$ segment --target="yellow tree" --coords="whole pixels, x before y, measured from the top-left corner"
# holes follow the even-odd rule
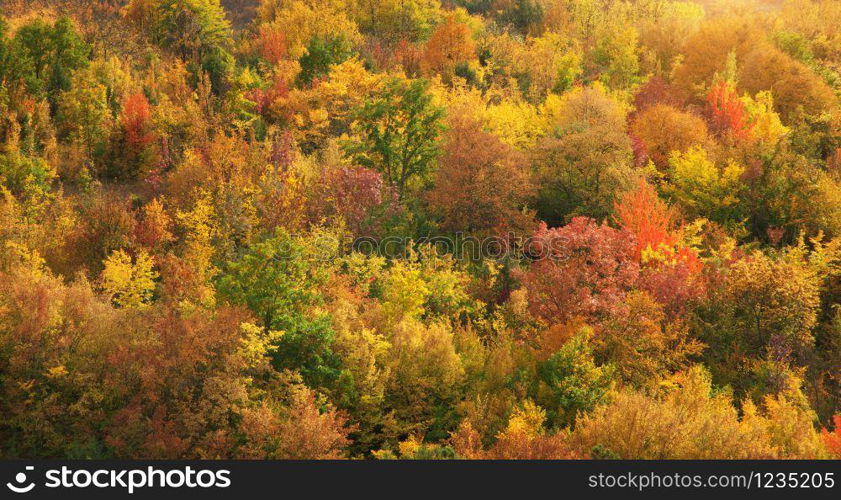
[[[147,305],[152,296],[158,274],[153,268],[153,261],[144,250],[140,250],[134,259],[126,252],[121,249],[113,252],[105,261],[102,276],[104,290],[116,306],[127,308],[139,308]]]

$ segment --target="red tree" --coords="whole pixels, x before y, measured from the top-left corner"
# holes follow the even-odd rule
[[[658,76],[654,76],[641,86],[634,96],[634,113],[638,113],[649,107],[659,104],[665,104],[679,109],[683,104],[682,100],[678,97],[678,91],[662,78]]]
[[[565,322],[577,316],[599,316],[612,310],[637,280],[639,273],[639,265],[632,257],[635,245],[634,235],[625,230],[617,230],[605,224],[600,225],[587,217],[576,217],[567,226],[549,230],[544,223],[530,239],[527,249],[535,259],[528,271],[519,273],[519,277],[528,294],[529,309],[535,316],[553,323]]]
[[[681,314],[689,303],[704,293],[703,283],[696,278],[702,267],[702,263],[694,249],[681,244],[676,219],[676,215],[672,208],[659,198],[654,188],[644,181],[640,181],[636,190],[622,194],[615,204],[616,220],[622,228],[637,236],[633,256],[642,268],[638,286],[647,291],[661,304],[670,316]],[[649,259],[643,258],[646,251],[658,257]]]
[[[622,194],[614,204],[614,209],[617,221],[621,227],[636,235],[636,244],[634,252],[635,259],[640,263],[642,251],[648,248],[657,249],[662,246],[671,247],[676,243],[676,238],[672,233],[675,216],[674,212],[666,203],[661,200],[652,186],[642,179],[635,190]]]
[[[263,25],[260,30],[257,46],[261,57],[271,64],[276,65],[285,59],[288,54],[288,49],[287,40],[284,32],[277,28],[267,27]]]
[[[841,415],[835,415],[833,419],[834,427],[834,431],[830,432],[826,429],[822,429],[822,436],[826,447],[835,459],[841,459]]]
[[[671,207],[661,200],[652,186],[644,181],[640,181],[636,189],[620,195],[614,206],[617,221],[622,228],[636,235],[636,242],[634,257],[638,263],[643,263],[643,253],[648,251],[655,252],[661,257],[658,261],[685,263],[693,274],[700,271],[702,265],[695,251],[680,243],[680,228],[677,222],[677,215]]]
[[[126,140],[130,148],[138,151],[153,141],[153,136],[150,131],[150,125],[151,115],[149,103],[147,99],[143,93],[134,93],[127,96],[123,102],[120,120],[126,135]]]
[[[342,219],[353,234],[359,236],[376,231],[380,221],[376,216],[386,214],[396,204],[396,194],[386,186],[380,173],[364,167],[347,167],[343,166],[323,172],[321,180],[316,187],[316,192],[312,197],[313,203],[312,212],[313,218],[328,217],[336,217]],[[376,213],[378,208],[382,208],[382,213]]]
[[[730,132],[736,139],[743,140],[748,138],[753,128],[753,124],[749,121],[744,104],[740,99],[734,88],[727,81],[721,81],[711,88],[707,96],[707,110],[712,127],[720,134]]]

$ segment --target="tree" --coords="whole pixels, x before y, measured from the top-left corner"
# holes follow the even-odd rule
[[[768,47],[763,34],[747,17],[721,17],[704,22],[700,27],[684,44],[683,59],[674,71],[674,83],[682,92],[685,97],[700,103],[717,76],[726,73],[729,60],[742,61],[748,53],[758,47]]]
[[[63,135],[83,146],[88,155],[92,155],[99,150],[104,143],[104,132],[111,117],[107,99],[107,89],[90,70],[83,70],[75,73],[73,77],[73,85],[67,90],[60,93],[57,100],[58,112],[58,119]]]
[[[70,276],[79,268],[85,268],[97,274],[101,271],[104,260],[117,250],[131,247],[131,240],[136,222],[126,200],[113,193],[103,193],[86,201],[85,205],[80,212],[78,221],[72,228],[62,245],[63,249],[55,265]]]
[[[654,386],[675,372],[686,368],[689,364],[689,358],[700,353],[704,346],[689,336],[688,328],[679,321],[670,323],[667,319],[662,306],[656,302],[652,296],[642,291],[632,291],[625,298],[617,313],[605,322],[594,342],[598,360],[604,363],[610,363],[615,367],[617,378],[623,382],[639,388]]]
[[[645,61],[654,66],[655,73],[670,75],[679,60],[687,42],[698,29],[705,17],[705,10],[702,5],[693,3],[649,3],[650,9],[640,21],[640,52],[652,54],[643,59],[655,59],[651,61]]]
[[[21,49],[22,58],[29,61],[34,72],[34,78],[39,82],[38,88],[44,90],[54,110],[59,92],[68,90],[71,86],[71,77],[75,70],[87,66],[90,48],[77,33],[70,18],[62,16],[51,26],[42,20],[37,19],[21,27],[15,35],[15,41]]]
[[[768,255],[757,250],[732,263],[718,293],[710,295],[708,302],[699,311],[698,335],[709,346],[704,357],[717,382],[732,385],[739,395],[748,394],[758,401],[768,395],[777,395],[789,389],[797,377],[798,367],[803,365],[815,343],[814,329],[818,322],[822,288],[827,278],[837,273],[838,241],[823,242],[818,239],[811,239],[812,251],[808,250],[805,241],[801,238],[798,244]],[[733,352],[741,353],[738,357],[733,356]]]
[[[754,124],[749,121],[744,102],[739,97],[735,90],[729,82],[723,80],[712,86],[707,96],[707,111],[714,129],[720,134],[731,134],[735,139],[744,141],[751,136]]]
[[[560,95],[564,92],[571,90],[583,71],[582,64],[583,53],[576,41],[557,33],[548,32],[539,37],[528,38],[522,46],[515,45],[504,48],[512,50],[512,55],[504,54],[507,60],[510,56],[510,73],[515,76],[524,95],[532,102],[542,102],[550,92]],[[502,45],[511,39],[501,38],[497,43]],[[504,50],[500,46],[499,53]]]
[[[233,56],[229,52],[232,41],[231,27],[219,0],[133,0],[127,8],[128,16],[149,34],[154,42],[171,50],[188,64],[196,83],[200,81],[204,71],[208,74],[214,91],[220,93],[224,90],[234,66]]]
[[[306,53],[308,44],[315,38],[325,41],[339,37],[344,39],[344,43],[352,47],[360,45],[362,41],[357,24],[349,12],[358,2],[348,3],[343,0],[263,0],[258,7],[256,23],[260,26],[260,31],[283,32],[286,51],[291,59],[298,60]]]
[[[708,140],[708,133],[706,125],[703,120],[699,117],[664,104],[659,104],[648,108],[636,115],[630,125],[630,130],[644,145],[646,155],[651,159],[658,168],[664,169],[671,154],[676,151],[682,153],[694,146],[705,146]]]
[[[742,179],[746,169],[732,160],[723,166],[716,166],[703,148],[696,146],[682,152],[674,151],[668,160],[669,170],[669,181],[664,184],[663,191],[672,198],[686,216],[690,218],[703,217],[714,221],[727,227],[737,228],[746,216],[743,206],[744,186]]]
[[[526,34],[535,29],[543,21],[544,11],[542,4],[534,0],[515,0],[502,14],[501,21],[512,25],[521,32]]]
[[[618,104],[599,87],[578,87],[559,98],[549,95],[544,106],[549,135],[539,141],[533,155],[539,189],[535,205],[539,218],[553,225],[568,221],[571,216],[582,215],[600,219],[609,215],[615,193],[628,190],[634,183],[635,174],[631,166],[632,153],[629,139],[625,132],[625,116]]]
[[[0,84],[5,90],[6,95],[4,95],[1,102],[6,106],[14,105],[10,101],[22,91],[36,93],[40,90],[41,82],[37,79],[32,59],[26,56],[18,40],[9,37],[9,25],[5,19],[0,18]]]
[[[567,322],[577,316],[596,319],[607,314],[619,303],[626,292],[631,289],[639,274],[639,266],[633,256],[634,238],[630,232],[613,229],[605,224],[599,225],[591,219],[577,216],[565,227],[550,229],[544,224],[533,234],[526,249],[534,259],[527,271],[519,272],[518,276],[528,294],[529,310],[537,317],[551,324]]]
[[[750,123],[751,132],[751,136],[762,145],[773,148],[777,146],[790,130],[782,124],[780,117],[774,110],[773,97],[770,91],[760,91],[753,97],[746,95],[742,97],[748,122]]]
[[[379,233],[385,218],[395,211],[394,203],[397,195],[392,188],[386,186],[381,173],[365,167],[337,166],[324,169],[310,198],[312,206],[313,218],[326,218],[335,223],[344,223],[351,234],[357,237]]]
[[[487,449],[482,449],[481,436],[474,430],[469,422],[463,422],[451,439],[459,457],[474,460],[552,460],[580,458],[578,454],[571,449],[563,432],[551,433],[545,431],[546,411],[527,399],[513,410],[506,427],[496,435],[496,441]]]
[[[430,72],[441,74],[446,78],[451,76],[458,65],[470,62],[476,59],[475,45],[472,39],[468,26],[456,20],[455,15],[450,14],[445,21],[436,27],[426,44],[422,65]]]
[[[841,457],[841,415],[836,415],[833,417],[834,429],[833,433],[826,429],[822,429],[821,434],[825,444],[830,454],[836,458]]]
[[[674,86],[661,77],[657,76],[652,76],[635,92],[633,101],[634,109],[633,116],[642,111],[650,107],[660,104],[664,104],[679,109],[683,103]]]
[[[277,344],[278,348],[274,356],[274,363],[277,368],[299,370],[306,383],[312,387],[323,387],[335,380],[339,373],[338,361],[331,347],[334,337],[329,317],[313,313],[312,308],[323,299],[316,288],[323,278],[307,261],[301,244],[284,232],[279,232],[276,237],[255,243],[238,261],[228,262],[226,271],[219,279],[217,287],[221,296],[232,303],[247,306],[259,319],[266,330],[282,332]]]
[[[774,259],[758,252],[736,263],[731,269],[727,281],[726,292],[729,321],[733,321],[731,335],[738,335],[734,339],[743,346],[744,352],[760,355],[765,348],[775,351],[775,355],[782,356],[810,344],[813,340],[811,329],[815,325],[819,296],[819,284],[813,274],[802,262],[786,259]]]
[[[607,404],[580,419],[571,439],[581,453],[588,453],[595,457],[658,459],[759,459],[792,458],[821,455],[819,437],[812,425],[804,422],[810,414],[785,399],[769,401],[763,412],[759,412],[753,404],[747,404],[741,421],[727,394],[713,391],[709,374],[701,367],[696,366],[673,377],[671,385],[663,388],[653,397],[628,389],[622,390]]]
[[[201,61],[217,47],[224,47],[230,43],[230,25],[226,18],[225,13],[218,0],[156,0],[154,7],[157,24],[154,28],[156,38],[161,44],[174,50],[184,61]]]
[[[267,406],[246,409],[243,413],[242,431],[245,437],[245,443],[240,452],[242,458],[257,459],[314,460],[338,459],[344,457],[344,449],[349,443],[347,435],[352,429],[346,427],[346,416],[329,406],[323,411],[319,408],[322,402],[318,400],[313,390],[302,387],[292,392],[290,405],[277,412]]]
[[[585,328],[574,336],[548,359],[537,366],[537,384],[533,390],[535,401],[547,411],[550,426],[557,429],[574,424],[578,415],[590,411],[604,400],[613,385],[614,367],[610,365],[596,366],[591,345],[592,331]]]
[[[484,131],[480,123],[471,118],[466,111],[450,117],[442,153],[435,176],[434,187],[428,194],[427,198],[432,212],[442,215],[441,228],[449,232],[461,231],[485,236],[491,232],[522,231],[528,229],[530,216],[522,210],[534,189],[527,172],[521,155],[494,135]]]
[[[439,255],[435,245],[431,244],[422,245],[419,252],[415,252],[410,248],[404,258],[396,261],[377,278],[377,286],[386,320],[392,325],[406,319],[458,317],[462,314],[471,312],[475,307],[465,289],[469,279],[466,273],[458,267],[458,262],[449,254]]]
[[[0,185],[11,195],[24,204],[25,210],[30,216],[36,214],[45,201],[49,200],[52,184],[57,175],[56,171],[42,158],[25,155],[15,147],[10,145],[5,147],[6,151],[0,152]]]
[[[141,219],[135,227],[134,237],[139,244],[145,247],[153,253],[161,249],[164,244],[171,243],[175,238],[171,232],[172,224],[172,219],[166,210],[161,199],[156,198],[143,206]]]
[[[148,304],[151,299],[158,273],[153,270],[153,264],[152,260],[145,251],[139,251],[133,262],[131,256],[122,250],[116,250],[106,259],[102,273],[103,289],[116,306],[128,308],[138,308]]]
[[[362,32],[375,36],[391,46],[397,45],[400,39],[407,38],[411,43],[426,39],[430,34],[438,21],[443,17],[444,13],[439,0],[359,0],[352,3],[350,7],[351,16],[356,22]]]
[[[427,82],[420,80],[403,81],[396,77],[386,81],[380,91],[355,111],[353,130],[359,137],[359,141],[346,141],[343,146],[345,153],[354,163],[381,171],[390,185],[396,188],[400,201],[404,198],[407,188],[415,181],[423,181],[439,152],[438,138],[443,129],[441,121],[445,111],[432,103],[432,97],[427,92]]]
[[[328,73],[331,65],[338,64],[349,58],[352,54],[347,42],[341,37],[332,37],[325,39],[318,37],[313,37],[308,44],[306,52],[299,60],[301,71],[298,75],[298,82],[304,85],[309,85],[314,79],[322,77]]]
[[[269,406],[275,413],[296,415],[297,405],[283,394],[301,385],[271,370],[267,360],[271,339],[259,328],[249,323],[242,311],[220,308],[215,311],[160,310],[155,304],[141,310],[115,307],[93,291],[85,278],[68,283],[43,269],[18,267],[11,273],[0,274],[0,320],[5,325],[0,335],[0,357],[5,368],[0,379],[4,424],[0,431],[4,444],[3,457],[48,456],[85,459],[96,456],[177,458],[244,457],[247,449],[262,446],[245,424],[250,409]],[[315,426],[325,442],[333,436],[324,426]],[[38,300],[47,316],[42,316],[29,305]],[[313,425],[313,419],[300,418],[296,425]]]
[[[443,323],[425,325],[414,319],[406,319],[395,327],[389,339],[392,346],[389,363],[391,374],[384,402],[395,414],[397,435],[421,434],[432,440],[444,438],[455,428],[454,406],[460,395],[460,387],[464,374],[462,364],[453,344],[453,332]]]
[[[112,152],[115,157],[110,168],[111,173],[116,177],[136,178],[140,174],[144,174],[153,168],[157,156],[154,149],[154,142],[156,137],[153,131],[152,114],[149,102],[144,94],[139,92],[126,95],[121,104],[121,110],[118,119],[122,129],[116,137],[112,138]]]
[[[143,93],[134,93],[126,97],[123,103],[120,118],[120,122],[126,134],[126,141],[130,147],[139,149],[149,144],[153,139],[149,129],[151,116],[149,102]]]
[[[759,45],[747,55],[738,72],[738,87],[753,95],[761,91],[772,91],[775,108],[788,125],[791,121],[801,107],[806,114],[817,115],[837,107],[838,101],[830,86],[807,66],[775,48]]]
[[[637,31],[632,27],[615,28],[615,32],[612,36],[601,39],[599,45],[595,50],[595,59],[597,64],[603,68],[600,76],[600,80],[611,88],[616,89],[630,89],[640,80],[639,73],[639,59],[637,53]]]
[[[268,24],[261,24],[257,42],[258,50],[262,58],[272,65],[278,65],[288,57],[288,48],[287,39],[285,33],[280,27]]]
[[[659,197],[651,185],[641,179],[635,190],[626,192],[619,197],[614,206],[615,218],[621,227],[635,235],[636,248],[635,257],[641,262],[644,251],[658,250],[662,247],[670,248],[676,244],[676,237],[674,233],[676,221],[675,211],[663,201]]]

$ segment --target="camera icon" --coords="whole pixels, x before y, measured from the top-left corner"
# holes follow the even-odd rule
[[[26,493],[30,491],[35,487],[35,483],[30,482],[29,484],[23,485],[27,480],[27,476],[25,472],[20,472],[15,475],[15,480],[16,484],[9,482],[6,485],[10,490],[16,493]],[[26,466],[25,469],[26,471],[30,471],[34,470],[34,466]]]

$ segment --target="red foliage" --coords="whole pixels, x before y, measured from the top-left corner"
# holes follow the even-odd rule
[[[137,222],[134,229],[134,239],[141,245],[153,251],[159,250],[161,246],[173,240],[175,238],[169,230],[172,223],[161,202],[157,199],[144,206],[142,211],[143,215]]]
[[[212,318],[205,314],[181,314],[171,310],[161,311],[151,317],[154,332],[147,342],[116,343],[103,355],[107,368],[101,382],[125,398],[126,404],[114,413],[104,428],[106,442],[117,456],[150,457],[175,459],[190,456],[224,457],[234,454],[233,443],[220,439],[219,430],[233,427],[228,414],[199,403],[210,398],[220,398],[218,405],[236,405],[237,401],[219,388],[236,382],[236,368],[233,364],[225,365],[228,354],[238,348],[241,339],[239,325],[248,318],[242,310],[222,308]],[[189,379],[191,391],[182,391],[178,385]]]
[[[650,293],[663,306],[666,313],[672,316],[681,314],[691,301],[704,295],[704,287],[702,281],[697,278],[702,268],[702,264],[695,250],[680,244],[676,222],[676,215],[670,206],[660,199],[652,186],[641,180],[636,190],[624,193],[615,204],[616,219],[622,228],[636,235],[636,243],[632,257],[643,267],[638,286]],[[656,251],[661,258],[643,262],[643,253],[645,251]]]
[[[364,167],[349,167],[343,166],[325,172],[317,189],[318,193],[314,197],[314,217],[337,217],[342,219],[354,235],[360,236],[368,230],[374,229],[377,221],[369,220],[377,207],[396,202],[396,193],[391,192],[384,182],[381,173]]]
[[[278,172],[287,172],[297,158],[296,149],[294,138],[291,132],[285,131],[276,138],[272,143],[269,159],[271,163]]]
[[[720,133],[731,133],[735,138],[743,140],[748,138],[753,128],[753,124],[749,122],[744,105],[731,85],[725,81],[721,81],[712,87],[707,96],[707,111],[713,129]]]
[[[600,225],[587,217],[576,217],[567,225],[561,228],[549,229],[543,223],[530,240],[527,249],[536,259],[528,271],[519,273],[519,277],[528,294],[529,309],[535,316],[553,323],[565,322],[577,316],[597,316],[609,312],[635,283],[639,274],[639,264],[632,257],[635,244],[635,236],[626,230],[616,230],[605,224]]]
[[[260,31],[258,42],[258,47],[260,56],[272,65],[276,65],[285,59],[288,54],[288,46],[286,37],[284,32],[277,28],[268,27],[262,24]]]
[[[691,304],[705,295],[706,291],[705,283],[702,279],[698,279],[698,274],[687,262],[679,261],[671,265],[664,265],[646,268],[642,270],[638,284],[639,288],[648,292],[663,308],[665,314],[671,318],[675,318],[683,316]]]
[[[638,136],[632,133],[629,133],[634,161],[635,166],[640,167],[644,166],[647,162],[649,158],[646,145],[644,140]]]
[[[367,40],[365,44],[365,51],[369,54],[375,68],[382,70],[389,68],[393,65],[393,56],[392,51],[388,50],[380,40]]]
[[[662,77],[654,76],[641,86],[634,96],[634,103],[635,113],[657,104],[663,104],[678,108],[683,105],[682,99],[678,98],[678,92],[665,80]]]
[[[648,248],[657,249],[662,246],[671,247],[675,245],[677,238],[672,232],[675,218],[674,210],[661,200],[652,186],[641,179],[636,190],[625,193],[614,203],[616,218],[621,227],[636,235],[636,244],[634,252],[635,259],[640,263],[642,251]]]
[[[424,55],[423,49],[410,43],[405,39],[401,39],[394,52],[394,59],[403,69],[408,76],[415,76],[419,74]]]
[[[265,89],[252,89],[245,94],[247,98],[255,103],[256,111],[264,116],[270,114],[272,105],[279,99],[287,97],[289,93],[289,87],[283,75],[277,74],[269,87]]]
[[[636,244],[634,252],[634,257],[638,263],[642,263],[643,250],[653,250],[662,255],[663,260],[675,263],[680,262],[685,264],[691,273],[695,274],[701,270],[702,264],[694,250],[679,243],[679,228],[676,221],[677,217],[672,208],[659,198],[654,188],[644,181],[640,181],[636,190],[625,193],[615,202],[614,207],[617,221],[622,228],[636,235]]]
[[[137,150],[141,149],[153,141],[154,137],[149,130],[150,124],[151,114],[148,100],[143,93],[134,93],[127,96],[123,101],[120,119],[126,136],[126,140],[130,148]]]
[[[833,419],[834,427],[833,433],[823,428],[821,434],[827,449],[835,459],[841,459],[841,415],[835,415]]]
[[[241,430],[246,439],[238,451],[237,458],[252,459],[290,459],[305,460],[336,459],[343,458],[342,449],[351,443],[347,436],[355,428],[347,426],[347,419],[345,415],[330,408],[322,411],[313,391],[305,390],[293,396],[291,407],[286,411],[286,415],[280,415],[273,409],[265,405],[243,411]]]

